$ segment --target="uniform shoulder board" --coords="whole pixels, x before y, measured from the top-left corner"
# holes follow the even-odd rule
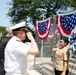
[[[22,42],[18,40],[17,40],[15,41]]]

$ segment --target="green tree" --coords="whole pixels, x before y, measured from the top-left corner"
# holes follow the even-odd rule
[[[66,1],[70,4],[76,9],[76,0],[68,0]]]
[[[56,11],[59,11],[57,10],[62,8],[62,9],[66,8],[65,9],[69,6],[66,2],[66,0],[11,0],[13,1],[9,3],[11,6],[10,10],[9,8],[8,16],[11,17],[11,21],[13,24],[18,23],[22,21],[26,21],[27,22],[29,18],[30,22],[32,22],[33,25],[35,22],[35,21],[40,20],[42,20],[42,14],[43,14],[41,10],[42,8],[47,10],[45,13],[46,18],[50,17],[54,14],[56,14]]]
[[[2,35],[1,39],[5,38],[4,37],[4,35],[5,27],[1,26],[0,26],[0,33],[2,33]]]

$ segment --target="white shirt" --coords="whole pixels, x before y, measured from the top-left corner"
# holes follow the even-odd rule
[[[24,75],[25,71],[26,73],[27,65],[27,54],[30,47],[31,46],[29,46],[26,44],[20,41],[17,37],[13,36],[10,40],[6,46],[5,51],[5,61],[4,65],[6,73],[6,75],[16,75],[14,74]]]

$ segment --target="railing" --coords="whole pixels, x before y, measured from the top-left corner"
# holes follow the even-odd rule
[[[35,58],[34,61],[34,67],[41,73],[43,74],[41,75],[54,75],[54,60],[55,60],[53,55],[50,51],[50,44],[48,43],[49,44],[44,43],[43,46],[43,50],[44,48],[43,53],[43,57],[41,57],[41,52],[40,54],[41,51],[39,53]],[[69,75],[76,75],[76,59],[74,58],[70,58],[69,65]],[[39,42],[38,45],[39,50],[42,50],[39,48],[41,48],[41,44]]]

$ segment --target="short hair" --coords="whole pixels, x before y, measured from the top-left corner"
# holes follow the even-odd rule
[[[26,33],[28,32],[24,29],[19,29],[21,30],[14,30],[13,33],[14,36],[17,36],[20,31],[24,31]]]
[[[12,30],[8,27],[6,27],[5,31],[5,35],[9,35],[7,34],[12,33]]]
[[[64,42],[68,44],[69,42],[69,38],[65,36],[61,36],[60,39],[60,40],[64,40]]]
[[[13,30],[13,35],[16,36],[17,36],[20,30],[15,30],[14,32]]]

